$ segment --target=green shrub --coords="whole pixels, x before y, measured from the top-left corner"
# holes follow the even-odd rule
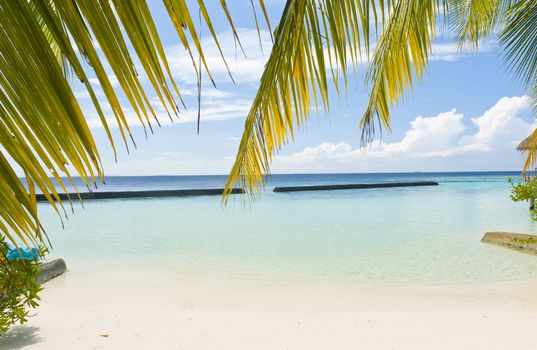
[[[40,299],[38,293],[43,289],[36,281],[39,272],[39,266],[37,261],[31,260],[20,260],[8,261],[6,255],[9,250],[5,241],[4,237],[0,236],[0,336],[9,330],[12,325],[25,323],[30,316],[29,309],[37,307]],[[42,256],[45,250],[41,250]]]
[[[534,209],[535,205],[535,200],[537,197],[537,176],[532,176],[527,178],[526,178],[521,182],[514,183],[508,179],[511,184],[511,199],[516,202],[517,201],[530,201],[530,209]]]

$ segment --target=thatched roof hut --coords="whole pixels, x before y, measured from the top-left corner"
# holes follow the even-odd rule
[[[527,137],[517,145],[516,149],[519,151],[527,151],[531,148],[531,144],[529,140],[530,137]]]

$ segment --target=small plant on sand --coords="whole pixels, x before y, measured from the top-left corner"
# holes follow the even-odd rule
[[[9,330],[12,325],[25,323],[31,315],[29,313],[29,309],[37,307],[40,299],[38,294],[42,289],[37,280],[39,273],[39,268],[37,260],[13,259],[15,260],[8,259],[10,248],[2,235],[0,235],[0,337]],[[40,250],[38,256],[44,255],[44,250]]]
[[[514,183],[511,179],[508,179],[511,185],[511,199],[516,202],[519,201],[528,201],[530,206],[530,210],[535,210],[535,201],[537,198],[537,176],[531,176],[527,177],[521,182]]]

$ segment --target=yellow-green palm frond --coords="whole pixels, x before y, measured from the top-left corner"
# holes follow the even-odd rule
[[[264,182],[264,177],[269,173],[271,160],[274,155],[289,138],[294,139],[296,128],[303,125],[309,117],[313,105],[317,105],[319,100],[327,110],[329,106],[328,92],[330,76],[337,90],[340,84],[339,77],[343,77],[343,85],[347,84],[347,70],[361,61],[363,52],[368,50],[372,34],[371,29],[377,26],[377,7],[383,14],[388,12],[392,1],[334,1],[292,0],[287,2],[274,36],[274,45],[261,79],[260,85],[245,123],[245,128],[236,159],[226,186],[227,194],[237,183],[245,189],[247,193],[255,196]],[[229,197],[224,196],[224,202]]]
[[[476,48],[479,46],[480,41],[493,33],[497,24],[503,20],[506,11],[512,1],[508,0],[449,0],[447,6],[449,10],[448,15],[451,28],[461,49],[465,44],[469,44]]]
[[[522,0],[517,2],[507,10],[505,24],[502,29],[499,36],[499,45],[502,50],[510,70],[530,91],[534,108],[537,107],[537,12],[537,2],[529,0]]]
[[[537,45],[537,2],[532,0],[447,0],[449,22],[459,44],[460,48],[469,43],[476,48],[481,40],[494,34],[498,33],[498,43],[511,72],[516,78],[520,79],[529,90],[533,98],[534,107],[536,101],[534,93],[537,76],[537,53],[534,49]]]
[[[29,3],[34,15],[38,22],[49,43],[49,44],[62,68],[65,76],[70,76],[71,70],[67,58],[62,51],[60,47],[56,41],[51,31],[48,27],[45,21],[36,7],[33,1]],[[54,6],[51,9],[50,15],[57,15],[57,13],[54,13]],[[61,28],[64,32],[65,36],[65,28]]]
[[[502,29],[499,36],[499,44],[509,68],[516,78],[520,80],[526,87],[529,91],[532,106],[534,113],[537,112],[537,2],[529,0],[521,0],[512,5],[507,11],[505,25]],[[535,167],[537,159],[537,129],[529,137],[522,142],[520,146],[526,157],[523,169],[523,173]]]
[[[179,112],[180,91],[173,79],[148,3],[144,0],[27,0],[3,2],[0,8],[0,153],[0,232],[14,243],[36,244],[43,241],[43,234],[37,211],[36,192],[42,192],[59,214],[66,213],[58,192],[67,192],[65,184],[69,183],[76,188],[72,177],[79,176],[88,189],[104,177],[100,156],[83,111],[74,93],[77,87],[87,91],[107,135],[114,154],[116,150],[109,123],[109,117],[114,117],[124,145],[128,148],[133,120],[128,119],[120,101],[125,99],[134,112],[140,125],[151,130],[153,123],[159,123],[154,105],[150,97],[155,96],[171,117]],[[163,0],[165,6],[186,52],[191,52],[191,46],[195,47],[204,67],[193,66],[196,71],[204,69],[210,77],[209,67],[205,61],[199,35],[186,0]],[[214,30],[203,0],[198,0],[196,8],[219,47]],[[230,14],[225,1],[221,0],[221,8],[226,17]],[[105,98],[97,99],[96,82]],[[25,174],[26,183],[17,177],[17,172]],[[110,115],[104,115],[105,105],[111,109]],[[117,80],[119,88],[114,87],[113,80]],[[259,3],[265,13],[263,1]]]
[[[371,90],[367,107],[360,122],[360,127],[362,131],[362,143],[367,144],[375,133],[375,122],[378,121],[379,127],[390,130],[390,107],[400,99],[408,86],[412,86],[414,78],[420,80],[428,62],[428,57],[431,52],[435,31],[435,23],[439,10],[440,3],[436,1],[399,0],[394,7],[382,31],[371,60],[366,77],[366,83]]]

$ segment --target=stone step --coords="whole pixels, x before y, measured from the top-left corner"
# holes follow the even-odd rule
[[[40,274],[37,278],[37,283],[42,284],[66,272],[67,268],[64,260],[60,258],[56,259],[50,260],[44,260],[40,262]]]
[[[502,232],[487,232],[483,237],[481,241],[487,243],[516,250],[533,255],[537,255],[537,235],[522,234],[518,233]]]

